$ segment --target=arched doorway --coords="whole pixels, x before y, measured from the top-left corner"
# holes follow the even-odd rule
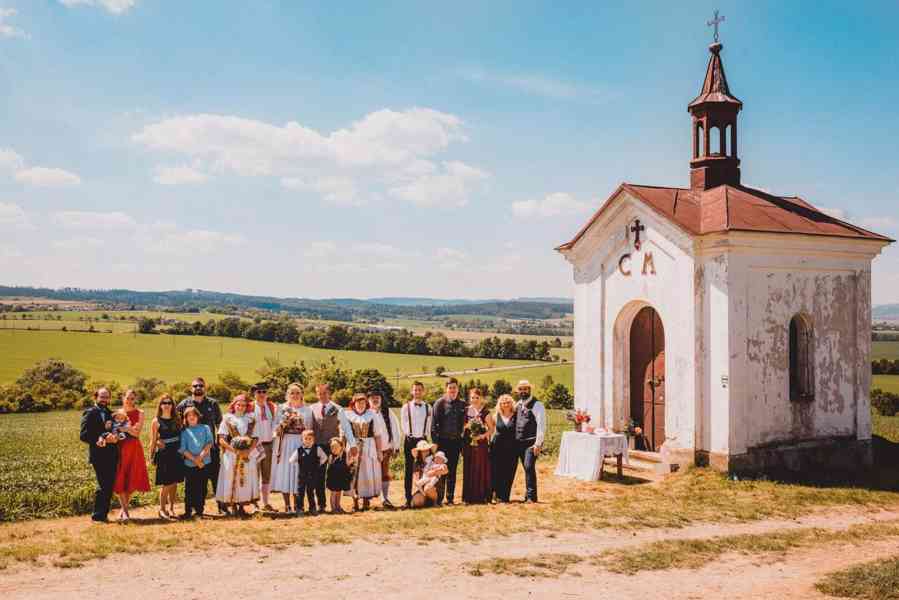
[[[642,428],[647,451],[658,452],[665,440],[665,350],[664,327],[656,310],[649,306],[643,306],[636,315],[631,323],[629,344],[630,386],[630,417]]]

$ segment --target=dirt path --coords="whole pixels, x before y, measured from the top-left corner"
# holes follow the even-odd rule
[[[450,371],[444,371],[443,376],[451,376],[486,373],[504,371],[521,370],[545,367],[560,367],[573,364],[569,362],[538,362],[525,364],[509,366],[494,367],[472,368]],[[435,373],[420,373],[416,374],[401,375],[399,379],[413,379],[439,376]]]
[[[413,540],[397,544],[360,540],[350,545],[292,546],[285,549],[221,549],[192,555],[185,553],[130,555],[96,561],[77,569],[22,567],[0,575],[0,594],[4,600],[108,597],[126,594],[130,598],[173,598],[195,600],[227,598],[280,599],[288,597],[340,599],[376,598],[380,600],[396,598],[432,600],[439,598],[517,599],[522,598],[605,598],[645,600],[648,590],[662,591],[661,597],[675,599],[776,599],[781,600],[821,598],[812,585],[823,575],[839,568],[899,552],[899,539],[859,546],[828,546],[792,552],[782,560],[729,555],[699,570],[645,572],[635,576],[616,575],[582,564],[557,579],[535,579],[493,575],[471,576],[462,565],[469,561],[500,557],[521,558],[547,552],[587,554],[664,539],[683,539],[742,533],[760,533],[810,527],[838,530],[855,524],[899,519],[899,511],[844,510],[817,514],[790,521],[771,520],[747,524],[705,524],[677,530],[651,530],[632,533],[605,530],[554,536],[519,535],[485,540],[477,544],[445,543],[418,544]]]

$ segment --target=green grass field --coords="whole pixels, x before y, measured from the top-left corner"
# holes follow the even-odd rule
[[[876,341],[872,343],[872,347],[871,360],[877,360],[882,358],[893,359],[899,359],[899,341]]]
[[[872,388],[879,388],[885,392],[899,393],[899,375],[874,375],[872,378]]]
[[[87,462],[87,448],[78,438],[81,411],[56,411],[45,413],[0,415],[0,522],[90,513],[95,486],[93,472]],[[545,446],[547,454],[557,454],[562,432],[568,428],[563,411],[549,410],[548,415],[548,429]],[[137,495],[135,501],[138,506],[158,501],[155,492]],[[390,465],[396,479],[402,480],[402,455]],[[144,407],[147,421],[141,437],[145,450],[149,440],[149,407]],[[149,478],[153,481],[152,465]]]
[[[316,349],[293,344],[282,344],[233,338],[127,334],[99,334],[47,331],[13,331],[0,329],[0,384],[13,381],[38,361],[52,357],[63,359],[98,380],[114,380],[127,385],[139,377],[158,377],[169,383],[188,380],[199,374],[213,380],[224,371],[233,371],[250,380],[266,357],[275,357],[286,363],[303,360],[308,363],[327,360],[333,355],[352,369],[376,368],[392,379],[398,369],[401,375],[420,373],[425,366],[432,370],[440,364],[449,370],[494,366],[523,364],[524,361],[450,357],[441,357]]]

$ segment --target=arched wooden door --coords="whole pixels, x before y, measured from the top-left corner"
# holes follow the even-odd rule
[[[642,428],[648,450],[658,452],[665,439],[665,373],[664,328],[657,312],[652,307],[645,307],[638,312],[632,324],[630,334],[630,408],[631,418]]]

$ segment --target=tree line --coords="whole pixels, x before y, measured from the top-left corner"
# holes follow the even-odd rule
[[[889,359],[883,358],[881,359],[872,361],[872,374],[877,375],[899,375],[899,359]]]
[[[84,372],[61,360],[53,358],[39,362],[27,370],[12,384],[0,385],[0,413],[20,413],[85,408],[93,404],[93,392],[101,387],[108,388],[115,403],[119,403],[125,389],[135,390],[137,403],[150,406],[161,394],[168,393],[178,402],[190,394],[190,380],[168,383],[156,377],[139,377],[127,387],[114,380],[92,379]],[[306,389],[308,402],[315,402],[314,386],[326,382],[332,390],[332,398],[343,406],[348,406],[354,392],[378,390],[389,406],[395,407],[411,398],[411,382],[403,382],[396,389],[378,369],[349,369],[332,356],[327,360],[308,364],[303,361],[286,364],[269,357],[256,371],[257,377],[252,383],[231,371],[222,372],[216,381],[207,381],[207,394],[219,402],[229,402],[236,394],[247,393],[251,384],[261,380],[269,385],[269,397],[276,402],[283,402],[289,383],[298,383]],[[536,390],[536,395],[550,408],[573,408],[573,398],[566,385],[554,382],[551,376],[546,376]],[[478,388],[491,406],[500,395],[513,391],[511,382],[500,379],[490,384],[473,379],[460,384],[464,398],[472,388]],[[425,401],[434,402],[444,393],[444,381],[425,384]]]
[[[438,356],[528,360],[533,361],[553,361],[551,346],[547,341],[504,339],[494,336],[471,343],[458,339],[449,339],[445,334],[427,332],[421,336],[406,330],[375,331],[341,325],[331,325],[324,329],[309,326],[301,331],[292,321],[285,319],[270,321],[251,321],[230,317],[224,319],[192,322],[176,322],[159,330],[164,333],[178,335],[218,336],[297,344],[315,348],[334,350],[348,350]],[[153,333],[156,329],[156,321],[145,317],[138,322],[138,330],[142,333]]]

